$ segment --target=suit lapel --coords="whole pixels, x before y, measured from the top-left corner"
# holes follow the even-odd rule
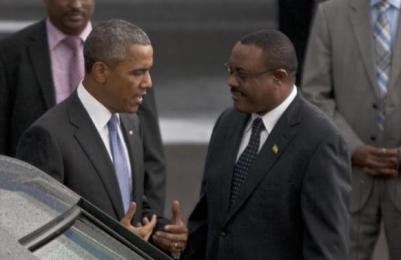
[[[400,60],[401,54],[401,17],[399,17],[398,20],[398,26],[396,34],[396,37],[393,42],[391,67],[390,78],[388,89],[388,93],[387,98],[392,101],[393,104],[395,105],[399,103],[399,95],[396,95],[392,93],[395,92],[399,92],[400,87],[399,84],[399,79],[401,72],[401,58]]]
[[[119,189],[118,181],[114,172],[114,168],[105,146],[97,130],[78,97],[76,90],[68,99],[68,112],[71,124],[77,127],[77,129],[74,135],[88,159],[96,170],[96,172],[103,183],[105,191],[106,190],[111,201],[116,215],[120,219],[124,214],[123,206]]]
[[[379,89],[377,85],[376,75],[375,70],[375,57],[374,38],[372,30],[372,26],[370,22],[371,12],[369,1],[365,0],[351,0],[350,5],[350,18],[352,27],[357,40],[358,45],[363,62],[374,91],[378,97],[380,96]]]
[[[212,197],[220,199],[214,203],[217,205],[219,210],[224,210],[224,214],[220,214],[224,218],[228,212],[232,178],[234,166],[236,161],[237,154],[242,137],[244,129],[248,120],[249,115],[243,114],[237,114],[240,116],[232,120],[230,126],[226,129],[231,129],[227,133],[225,138],[229,141],[224,142],[225,146],[223,151],[220,152],[224,153],[220,168],[221,174],[218,174],[217,180],[213,183],[219,183],[218,189],[215,189],[220,193],[216,196]]]
[[[143,164],[143,156],[141,153],[141,149],[142,145],[139,132],[139,126],[134,124],[138,122],[136,116],[132,115],[131,114],[132,118],[128,117],[131,115],[124,114],[120,114],[122,130],[129,154],[130,158],[131,167],[131,171],[133,178],[133,193],[135,199],[135,195],[141,196],[143,187],[141,187],[144,177],[142,173],[144,167]]]
[[[37,79],[39,83],[43,98],[48,109],[55,105],[55,101],[54,86],[52,77],[50,57],[49,55],[48,44],[45,21],[44,20],[38,24],[38,30],[36,34],[31,37],[31,42],[28,46],[28,51],[30,60],[33,65]]]
[[[251,167],[247,179],[241,188],[237,199],[224,222],[227,223],[232,217],[242,206],[247,199],[258,186],[266,175],[285,151],[289,143],[295,136],[297,132],[297,126],[299,122],[299,112],[301,99],[298,93],[298,95],[279,120],[273,130],[269,135],[260,152],[255,162]]]

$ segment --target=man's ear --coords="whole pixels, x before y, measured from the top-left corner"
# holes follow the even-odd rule
[[[103,84],[107,82],[109,74],[110,74],[110,70],[107,64],[101,61],[98,61],[93,64],[91,69],[93,77],[97,83]]]
[[[273,77],[274,82],[276,82],[277,83],[286,81],[289,75],[287,71],[284,69],[278,69],[273,72],[273,75],[274,79]]]

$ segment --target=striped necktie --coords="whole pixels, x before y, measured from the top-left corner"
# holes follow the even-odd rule
[[[391,65],[391,37],[390,24],[387,16],[387,12],[390,6],[387,0],[383,0],[378,2],[376,6],[378,11],[378,15],[377,20],[374,27],[374,33],[376,44],[376,73],[380,96],[378,113],[377,118],[377,123],[379,134],[379,141],[382,141],[383,135],[385,118],[384,107],[384,102],[388,89],[389,78]]]

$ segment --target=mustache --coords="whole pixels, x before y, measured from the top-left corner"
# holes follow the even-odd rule
[[[74,7],[71,8],[67,11],[64,13],[67,15],[81,15],[83,16],[87,13],[83,10],[85,9]]]
[[[230,86],[230,91],[233,92],[240,92],[240,89],[238,87],[234,86]]]

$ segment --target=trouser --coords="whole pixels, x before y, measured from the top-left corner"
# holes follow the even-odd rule
[[[391,201],[390,196],[389,182],[382,178],[377,178],[374,182],[372,192],[365,206],[360,210],[352,214],[352,221],[350,245],[350,260],[370,260],[372,256],[380,231],[381,223],[383,223],[385,235],[388,246],[390,258],[392,260],[401,260],[401,211],[395,207],[394,203]]]

